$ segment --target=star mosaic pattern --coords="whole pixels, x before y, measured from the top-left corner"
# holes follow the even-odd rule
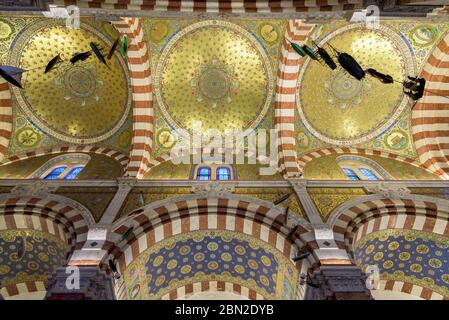
[[[356,264],[365,268],[369,265],[378,265],[381,276],[381,279],[392,279],[412,283],[432,289],[447,295],[449,291],[449,239],[432,233],[418,231],[404,230],[384,230],[382,231],[373,233],[358,243],[355,252]]]

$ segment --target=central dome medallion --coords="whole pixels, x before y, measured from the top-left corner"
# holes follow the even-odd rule
[[[228,66],[214,57],[211,62],[207,64],[201,65],[197,68],[197,73],[191,82],[192,88],[197,91],[197,102],[204,102],[211,107],[215,108],[224,104],[228,104],[232,102],[232,97],[236,92],[239,85],[234,69],[234,68]]]
[[[223,21],[210,20],[197,23],[188,26],[175,34],[166,46],[158,62],[155,79],[155,95],[164,116],[173,127],[191,132],[196,123],[201,123],[203,129],[218,129],[224,134],[226,129],[241,129],[246,136],[253,130],[265,115],[271,103],[274,90],[274,77],[269,59],[263,47],[255,37],[244,29],[237,25]]]

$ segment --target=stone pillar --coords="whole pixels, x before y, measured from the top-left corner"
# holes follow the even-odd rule
[[[308,285],[307,286],[305,300],[371,300],[373,299],[369,290],[366,285],[366,275],[358,268],[354,266],[321,266],[311,274],[310,274],[307,281]]]
[[[102,271],[98,267],[86,266],[74,266],[70,267],[60,267],[53,276],[49,279],[47,293],[44,300],[114,300],[115,298],[111,276]]]

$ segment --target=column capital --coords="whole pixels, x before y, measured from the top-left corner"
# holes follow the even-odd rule
[[[47,293],[45,297],[46,300],[115,300],[111,276],[102,271],[98,267],[76,266],[58,268],[55,274],[49,279]]]
[[[137,179],[132,177],[119,177],[117,179],[119,190],[125,190],[129,191],[130,190],[136,185],[137,181]]]
[[[289,182],[296,192],[306,192],[307,182],[308,182],[306,179],[302,178],[289,178],[288,180]]]
[[[357,266],[321,266],[311,274],[309,274],[308,285],[306,292],[306,300],[368,300],[373,299],[369,290],[366,285],[366,276]]]
[[[46,180],[33,180],[18,184],[11,190],[11,194],[20,197],[47,197],[50,193],[55,192],[59,187],[54,185],[49,185]]]
[[[379,194],[387,198],[396,199],[403,197],[409,197],[411,193],[411,192],[408,188],[398,184],[390,183],[383,183],[381,182],[373,186],[366,186],[364,187],[366,191],[370,193]]]

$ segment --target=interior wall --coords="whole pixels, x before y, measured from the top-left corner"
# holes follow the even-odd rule
[[[374,156],[364,156],[363,157],[373,160],[378,164],[397,180],[439,180],[439,177],[425,170],[403,162],[391,159]],[[330,155],[318,158],[317,158],[306,164],[304,171],[305,178],[311,180],[348,180],[340,167],[336,162],[336,158],[342,155]]]
[[[89,155],[91,159],[78,177],[78,179],[114,179],[123,175],[123,169],[120,163],[110,157],[103,155],[90,153]],[[9,164],[0,167],[0,179],[26,179],[42,166],[48,161],[53,158],[62,155],[60,154],[54,154],[50,155],[46,155],[22,160]]]

